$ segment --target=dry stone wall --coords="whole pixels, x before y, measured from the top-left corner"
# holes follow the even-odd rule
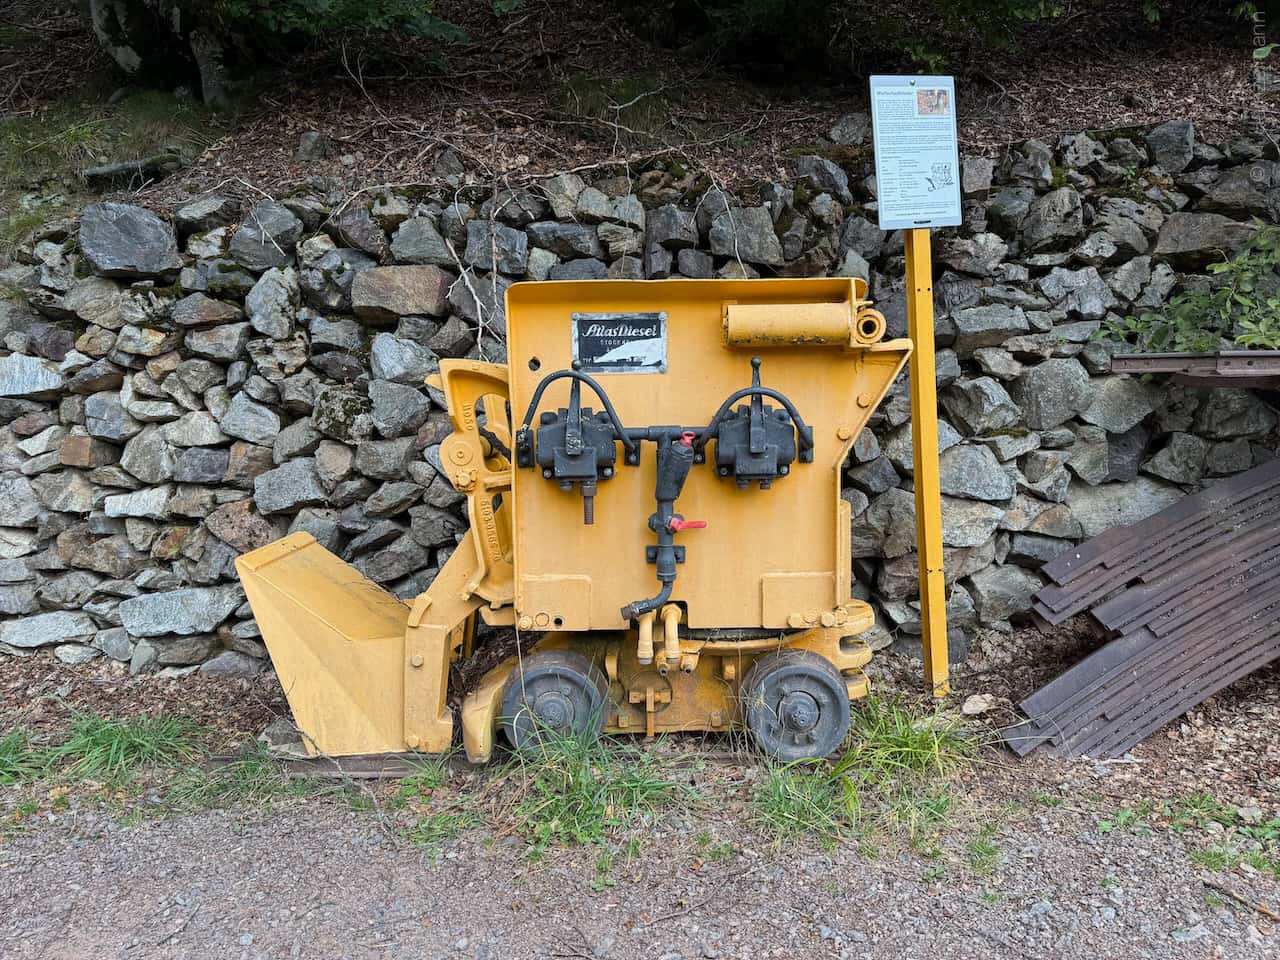
[[[76,220],[47,224],[0,274],[0,314],[0,652],[17,656],[45,646],[71,664],[105,656],[142,671],[254,673],[267,655],[233,570],[235,556],[301,529],[403,598],[425,590],[467,529],[461,499],[440,473],[439,444],[450,428],[441,399],[422,382],[448,356],[504,360],[503,293],[512,282],[557,279],[843,275],[866,276],[895,336],[906,328],[900,238],[879,232],[865,124],[854,116],[794,166],[794,178],[729,195],[662,161],[634,177],[558,175],[517,189],[484,190],[447,165],[436,189],[349,197],[320,180],[279,199],[246,204],[224,195],[203,196],[163,215],[127,203],[93,203]],[[1272,457],[1277,416],[1262,396],[1239,390],[1186,390],[1109,373],[1112,344],[1093,337],[1105,317],[1158,306],[1211,262],[1245,242],[1256,216],[1274,221],[1280,211],[1280,179],[1273,147],[1244,138],[1216,146],[1197,141],[1190,123],[1172,122],[1150,131],[1101,139],[1085,134],[1016,146],[999,158],[967,157],[963,168],[966,226],[935,236],[941,479],[954,651],[974,628],[1008,630],[1041,583],[1037,567],[1081,539],[1158,510],[1194,488]],[[899,382],[856,446],[846,473],[858,586],[883,614],[874,646],[918,635],[911,430],[906,382]]]

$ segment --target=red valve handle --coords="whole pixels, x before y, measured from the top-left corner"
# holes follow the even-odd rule
[[[668,522],[668,529],[674,533],[686,529],[699,529],[706,528],[709,524],[704,520],[684,520],[673,516]]]

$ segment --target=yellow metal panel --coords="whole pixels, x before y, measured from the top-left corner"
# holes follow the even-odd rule
[[[467,653],[477,610],[489,622],[547,631],[538,647],[571,645],[595,656],[612,679],[610,730],[726,729],[738,717],[737,686],[756,658],[783,645],[804,646],[828,658],[844,674],[852,698],[866,692],[867,647],[851,639],[874,622],[869,605],[851,599],[849,507],[839,496],[843,463],[860,430],[906,362],[910,341],[864,344],[880,335],[882,319],[867,305],[862,281],[828,278],[812,280],[613,282],[516,284],[508,296],[509,367],[447,360],[434,384],[446,393],[455,430],[440,449],[447,478],[467,496],[472,528],[428,590],[407,607],[300,533],[239,558],[237,566],[309,750],[335,754],[448,749],[453,725],[446,701],[449,662]],[[669,347],[666,373],[599,375],[625,425],[704,427],[725,397],[751,383],[751,356],[763,357],[762,384],[788,394],[814,433],[814,463],[798,463],[769,490],[742,490],[705,463],[695,466],[675,509],[711,525],[679,537],[687,555],[662,616],[662,635],[644,645],[652,664],[639,663],[637,633],[599,634],[622,629],[621,604],[657,591],[644,548],[655,540],[646,520],[654,508],[654,445],[645,443],[640,467],[622,466],[598,487],[595,526],[582,525],[582,502],[533,470],[513,470],[502,451],[512,446],[505,405],[519,418],[543,375],[570,366],[572,312],[658,312],[668,315]],[[502,684],[513,667],[504,664],[466,701],[463,719],[468,754],[477,758],[489,755]],[[707,642],[678,636],[681,618],[687,627],[767,627],[780,633],[752,640]],[[567,399],[567,383],[549,389],[541,410],[553,410]],[[730,334],[729,310],[739,316],[741,336]]]
[[[449,749],[453,733],[452,713],[446,704],[449,663],[461,651],[468,632],[469,620],[483,602],[474,589],[476,571],[486,569],[477,556],[474,538],[468,537],[457,547],[428,590],[415,601],[414,615],[405,631],[403,669],[403,748],[440,753]]]
[[[914,229],[905,232],[906,274],[908,293],[908,332],[914,347],[911,357],[910,377],[914,450],[914,475],[925,676],[927,684],[937,697],[945,696],[949,689],[945,588],[940,498],[932,272],[929,230]]]
[[[733,281],[605,281],[514,284],[507,293],[511,403],[514,418],[520,418],[544,375],[571,366],[571,313],[665,311],[668,317],[668,365],[666,374],[597,374],[626,426],[661,425],[704,426],[727,395],[751,383],[750,357],[762,356],[761,383],[787,393],[815,433],[815,458],[812,464],[797,464],[769,490],[742,490],[706,465],[695,465],[675,509],[690,519],[707,519],[709,527],[680,535],[687,561],[679,566],[672,600],[686,605],[689,627],[764,627],[758,584],[770,574],[824,572],[832,584],[840,582],[848,551],[848,528],[839,524],[840,469],[859,431],[905,363],[911,345],[901,340],[846,351],[811,345],[787,345],[772,349],[729,346],[723,326],[727,305],[828,305],[847,313],[860,300],[849,278]],[[647,443],[639,467],[619,466],[614,477],[598,484],[594,526],[583,526],[581,498],[545,480],[537,470],[512,470],[517,611],[522,615],[547,612],[577,624],[567,611],[534,610],[535,585],[547,576],[583,576],[591,580],[589,629],[622,630],[621,604],[658,591],[653,566],[646,563],[644,546],[655,541],[646,520],[654,508],[654,445]],[[567,403],[568,382],[550,386],[539,409],[552,410]],[[829,586],[827,609],[842,601]],[[583,391],[583,405],[599,406],[589,391]]]
[[[836,593],[837,574],[833,571],[770,573],[761,578],[762,627],[793,628],[818,625],[822,613],[829,613],[848,597],[838,597]]]
[[[236,559],[237,568],[308,753],[342,754],[403,751],[402,718],[403,685],[402,658],[408,607],[318,545],[308,533],[298,533]]]

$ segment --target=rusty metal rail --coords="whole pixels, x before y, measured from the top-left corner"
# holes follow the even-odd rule
[[[1137,524],[1109,530],[1042,567],[1052,582],[1034,597],[1035,611],[1052,625],[1086,610],[1115,638],[1025,699],[1019,706],[1030,719],[1005,731],[1006,743],[1020,756],[1049,741],[1060,755],[1118,756],[1205,698],[1280,655],[1280,461],[1272,461],[1185,499]]]
[[[1245,350],[1210,353],[1162,353],[1118,355],[1111,358],[1111,371],[1117,373],[1146,374],[1153,373],[1172,374],[1174,381],[1190,385],[1266,388],[1280,384],[1280,351]]]

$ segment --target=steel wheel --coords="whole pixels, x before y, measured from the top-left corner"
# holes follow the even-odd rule
[[[745,724],[761,752],[784,761],[826,757],[841,746],[850,728],[850,708],[847,685],[836,668],[822,656],[807,650],[783,649],[766,655],[757,660],[744,678],[741,689]]]
[[[502,729],[511,743],[517,750],[539,742],[544,738],[567,737],[596,739],[603,730],[608,683],[603,673],[585,656],[572,650],[549,650],[536,652],[524,658],[522,669],[515,670],[505,685],[502,701]]]

